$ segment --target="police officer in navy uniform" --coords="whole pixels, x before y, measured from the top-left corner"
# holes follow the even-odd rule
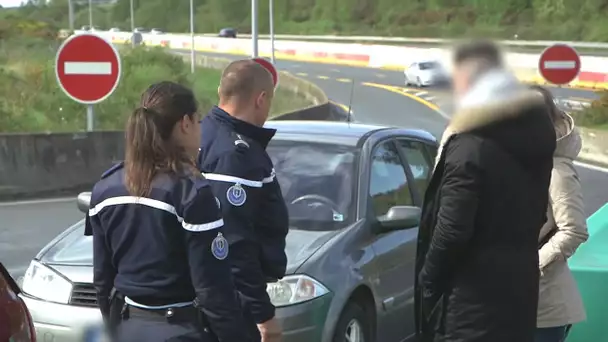
[[[261,65],[252,60],[234,61],[224,70],[218,91],[219,103],[202,121],[202,143],[199,155],[199,166],[204,175],[210,182],[215,194],[220,200],[225,223],[225,235],[229,243],[235,284],[240,296],[249,331],[255,340],[266,342],[280,341],[281,331],[275,317],[275,309],[266,291],[267,282],[278,280],[284,276],[286,267],[285,240],[288,230],[288,214],[271,160],[266,152],[267,145],[274,135],[276,130],[263,128],[268,116],[274,92],[274,83],[270,72]]]
[[[209,183],[196,168],[196,158],[200,141],[199,115],[192,90],[171,82],[162,82],[153,85],[142,95],[141,106],[132,113],[127,122],[125,161],[108,170],[92,191],[90,209],[86,219],[87,231],[93,235],[94,253],[94,284],[100,309],[105,321],[109,323],[112,310],[110,297],[114,291],[124,298],[124,306],[120,308],[121,320],[114,338],[118,342],[195,341],[246,342],[250,340],[241,328],[244,322],[228,259],[229,248],[224,232],[224,223],[217,198],[213,194]]]

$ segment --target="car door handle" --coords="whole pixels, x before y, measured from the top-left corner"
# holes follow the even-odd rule
[[[393,306],[395,298],[394,297],[390,297],[384,300],[383,301],[383,306],[384,310],[388,310]]]

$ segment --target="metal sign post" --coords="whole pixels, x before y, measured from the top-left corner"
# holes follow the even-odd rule
[[[251,30],[252,48],[252,52],[251,54],[253,58],[258,57],[258,0],[251,0],[252,7],[251,10]]]
[[[94,109],[92,104],[88,104],[87,107],[87,131],[89,131],[90,132],[94,130]]]
[[[93,31],[93,19],[92,4],[92,0],[89,0],[89,30],[92,31]]]
[[[269,0],[269,25],[270,31],[271,55],[271,60],[274,65],[275,63],[275,45],[274,28],[273,5],[274,1],[273,0]]]
[[[194,45],[195,41],[194,36],[194,7],[193,0],[190,0],[190,17],[191,49],[191,73],[194,74],[195,70],[195,49]]]

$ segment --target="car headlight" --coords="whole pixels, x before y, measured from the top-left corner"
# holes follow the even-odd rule
[[[46,301],[64,304],[68,304],[72,290],[72,284],[66,279],[50,268],[36,261],[32,261],[25,274],[23,281],[23,292],[29,295]]]
[[[287,276],[276,282],[267,284],[267,291],[273,304],[277,307],[287,306],[304,302],[317,298],[329,293],[329,291],[326,287],[316,280],[306,275],[293,275],[291,276]]]

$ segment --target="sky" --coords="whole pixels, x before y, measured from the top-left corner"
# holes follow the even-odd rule
[[[5,7],[16,7],[20,5],[21,3],[25,1],[26,0],[0,0],[0,6]]]

